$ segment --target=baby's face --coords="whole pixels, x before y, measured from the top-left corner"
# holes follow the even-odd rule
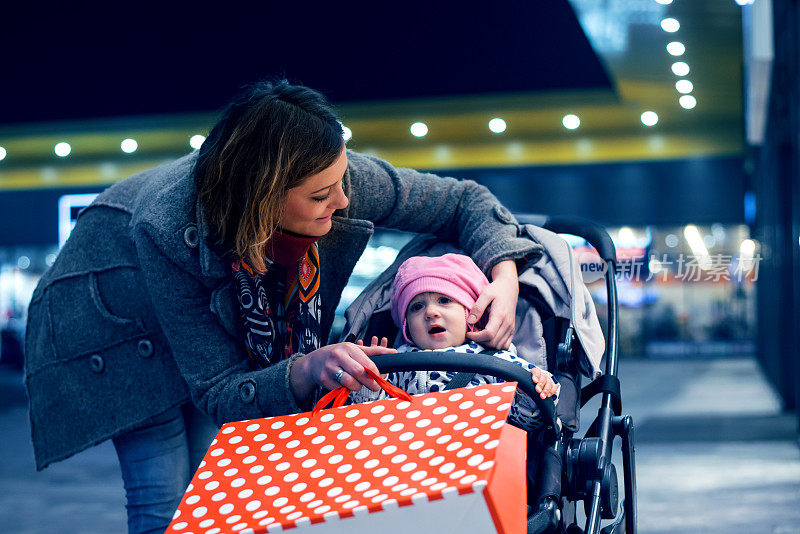
[[[408,334],[416,346],[422,349],[440,349],[465,343],[467,327],[466,318],[466,310],[462,305],[449,297],[439,293],[428,292],[419,294],[411,300],[407,308],[406,317]]]

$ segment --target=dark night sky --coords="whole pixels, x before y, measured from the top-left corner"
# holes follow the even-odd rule
[[[222,106],[242,84],[272,75],[284,75],[324,92],[334,102],[610,86],[608,77],[591,49],[566,0],[507,0],[498,2],[408,1],[397,3],[371,1],[322,4],[297,3],[297,7],[283,7],[266,2],[215,1],[212,9],[198,3],[180,5],[167,1],[148,9],[142,2],[62,3],[55,7],[43,7],[34,2],[5,3],[0,14],[0,77],[0,124],[215,110]]]

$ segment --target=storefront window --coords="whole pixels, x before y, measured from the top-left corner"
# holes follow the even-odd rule
[[[623,356],[655,358],[680,357],[755,356],[755,286],[761,259],[757,244],[750,238],[747,226],[714,224],[709,226],[696,226],[653,228],[609,228],[618,256],[617,279],[620,309],[620,347]],[[606,309],[604,284],[594,272],[598,258],[583,241],[570,238],[580,261],[582,270],[597,304],[601,322],[605,320]]]
[[[0,363],[22,368],[25,325],[27,318],[27,308],[36,285],[42,274],[55,261],[56,246],[50,247],[14,247],[0,248]]]
[[[709,226],[622,228],[608,228],[616,247],[618,260],[617,276],[620,310],[620,346],[622,356],[651,358],[682,357],[753,356],[755,351],[755,285],[761,260],[758,244],[751,240],[747,226],[714,224]],[[2,362],[18,360],[17,347],[21,348],[28,302],[41,275],[54,260],[59,248],[54,245],[49,247],[16,247],[0,249],[0,329],[3,333]],[[398,252],[413,236],[407,233],[377,229],[362,257],[357,264],[337,308],[333,331],[337,335],[344,326],[344,311],[367,285],[395,260]],[[572,246],[597,307],[601,322],[605,329],[606,299],[601,262],[584,240],[570,236],[564,236]]]

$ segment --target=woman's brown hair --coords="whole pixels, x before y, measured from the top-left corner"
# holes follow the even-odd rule
[[[263,253],[264,247],[278,226],[288,190],[301,184],[304,179],[328,167],[336,160],[343,146],[342,128],[330,105],[323,95],[309,88],[281,80],[255,83],[247,87],[229,103],[200,149],[194,171],[194,178],[200,204],[211,230],[210,241],[215,245],[243,260],[256,271],[263,273],[266,269]]]

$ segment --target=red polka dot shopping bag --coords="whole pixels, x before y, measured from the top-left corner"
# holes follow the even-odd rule
[[[173,534],[265,533],[293,530],[321,533],[405,534],[409,532],[522,534],[526,528],[526,496],[525,469],[526,433],[505,423],[517,386],[511,382],[411,396],[401,391],[407,400],[396,398],[323,410],[315,407],[314,412],[236,422],[222,426],[188,488],[167,532]],[[335,390],[319,402],[342,404],[347,396],[347,390]]]

